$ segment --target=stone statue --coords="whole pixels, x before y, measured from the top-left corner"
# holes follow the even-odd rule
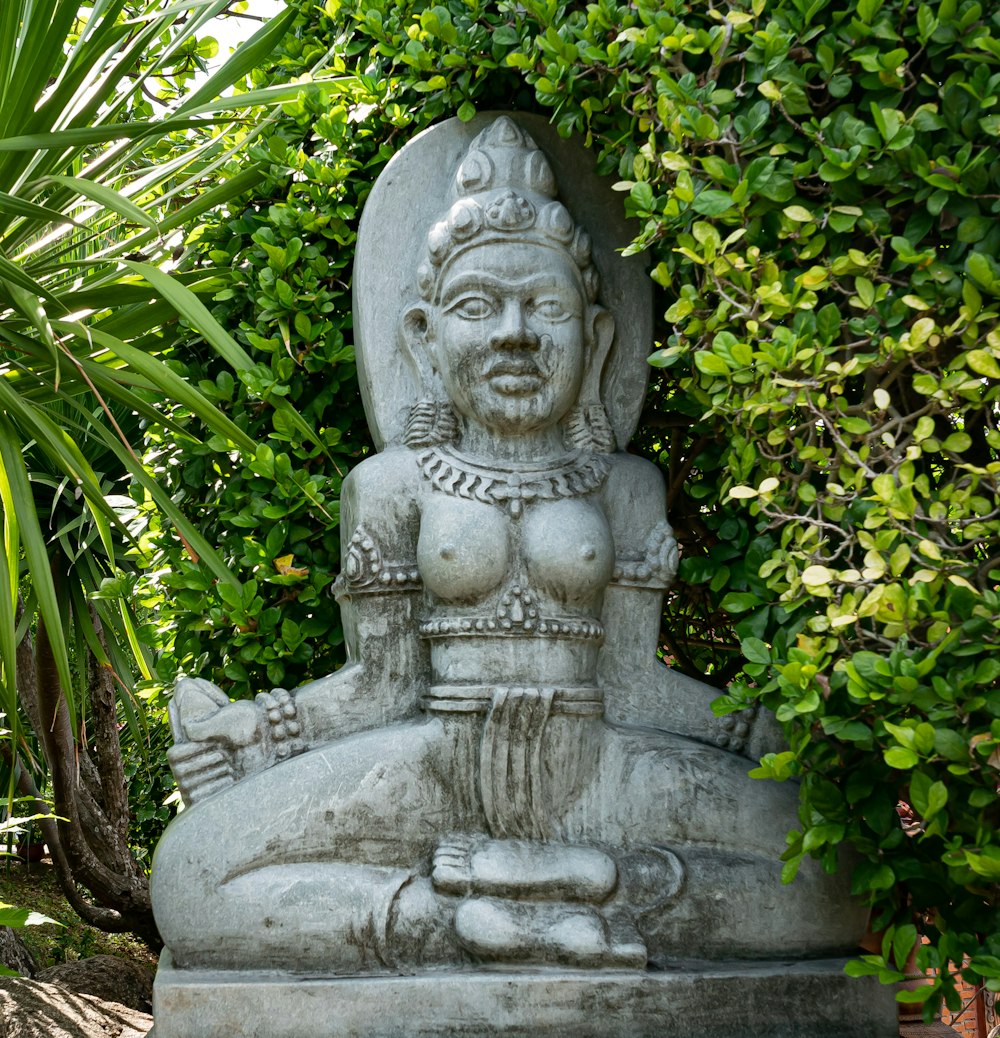
[[[598,248],[561,199],[552,164],[519,119],[501,115],[469,127],[445,123],[458,166],[432,172],[440,204],[422,226],[377,226],[377,209],[408,204],[406,170],[390,165],[368,203],[356,271],[356,293],[382,278],[382,292],[356,302],[360,363],[373,430],[383,448],[349,473],[342,497],[343,558],[338,590],[351,661],[337,673],[291,692],[277,689],[237,703],[202,678],[179,681],[170,712],[176,743],[169,758],[187,807],[169,827],[157,851],[151,883],[156,916],[176,977],[259,970],[317,977],[462,976],[533,967],[547,977],[612,970],[633,978],[681,960],[794,959],[852,952],[864,927],[864,911],[847,900],[843,881],[806,866],[794,886],[780,886],[778,859],[797,814],[794,787],[752,782],[746,772],[771,735],[752,714],[715,720],[708,706],[716,691],[672,673],[655,659],[660,598],[676,572],[677,552],[656,467],[622,450],[634,424],[645,378],[647,282],[641,271],[602,272],[625,264],[607,247]],[[403,151],[423,147],[421,163],[436,162],[424,135]],[[424,1034],[403,1028],[342,1033]],[[400,252],[400,235],[416,239]]]

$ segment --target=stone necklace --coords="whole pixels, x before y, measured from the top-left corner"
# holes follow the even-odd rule
[[[593,452],[578,450],[554,463],[535,466],[528,464],[514,469],[495,463],[488,465],[471,461],[449,445],[439,445],[420,451],[418,460],[423,476],[435,489],[447,494],[506,508],[513,519],[520,519],[524,504],[537,500],[553,500],[580,497],[599,489],[606,480],[610,466],[607,458]]]

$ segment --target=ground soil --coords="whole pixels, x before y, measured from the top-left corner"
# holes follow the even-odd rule
[[[51,918],[62,926],[52,923],[28,926],[20,931],[20,935],[33,954],[38,969],[95,955],[112,955],[155,968],[156,957],[144,943],[130,934],[107,934],[82,922],[68,904],[61,892],[50,859],[34,862],[26,862],[9,857],[0,861],[0,902],[20,908],[27,908]]]

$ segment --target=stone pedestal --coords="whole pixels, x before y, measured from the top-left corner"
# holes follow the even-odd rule
[[[154,990],[155,1038],[524,1038],[840,1038],[897,1038],[897,1022],[892,991],[873,982],[845,977],[842,961],[691,964],[659,972],[566,970],[495,970],[428,972],[411,976],[378,976],[311,979],[258,971],[185,971],[172,968],[168,954],[163,955]]]

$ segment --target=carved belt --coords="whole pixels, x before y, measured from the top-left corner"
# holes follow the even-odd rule
[[[545,714],[584,716],[602,716],[604,707],[602,690],[594,686],[574,687],[543,687],[476,685],[432,685],[421,701],[425,710],[436,713],[489,713],[499,698],[535,698],[545,700],[549,705]]]

